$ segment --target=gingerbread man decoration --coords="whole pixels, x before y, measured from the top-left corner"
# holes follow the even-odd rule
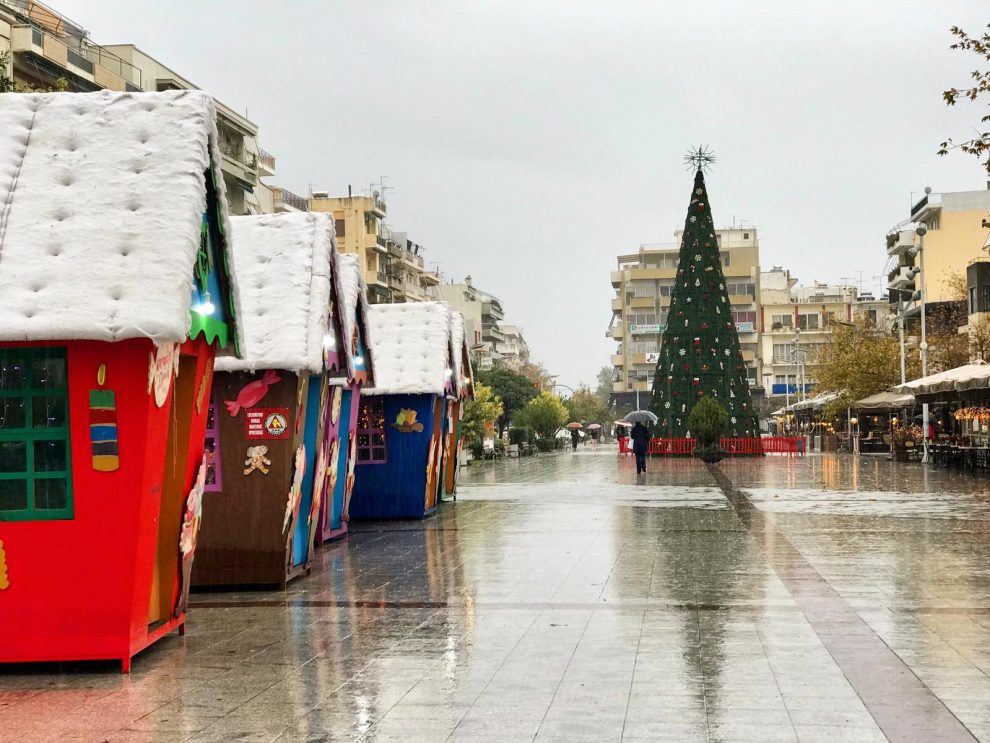
[[[249,475],[256,470],[260,471],[263,475],[267,475],[272,462],[267,457],[268,447],[264,445],[259,445],[247,448],[247,458],[244,463],[246,467],[243,472],[245,476]]]

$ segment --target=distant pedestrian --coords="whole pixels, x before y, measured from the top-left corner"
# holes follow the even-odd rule
[[[580,437],[579,433],[577,429],[572,429],[571,433],[572,445],[572,451],[576,452],[579,443]]]
[[[641,422],[637,422],[634,426],[631,433],[631,437],[633,444],[633,450],[636,461],[637,474],[646,473],[646,456],[649,444],[649,434],[647,429]]]

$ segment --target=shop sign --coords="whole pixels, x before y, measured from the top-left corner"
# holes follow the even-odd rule
[[[246,439],[288,439],[290,434],[288,423],[288,409],[278,408],[253,408],[245,411],[246,429]]]
[[[740,333],[754,333],[754,322],[736,322],[737,331]]]
[[[642,325],[632,324],[630,327],[630,334],[637,334],[658,333],[662,332],[662,325],[658,324],[646,324]]]
[[[646,363],[650,363],[654,364],[658,362],[661,355],[657,352],[655,353],[649,353],[645,354]]]

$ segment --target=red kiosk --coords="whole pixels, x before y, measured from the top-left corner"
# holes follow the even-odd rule
[[[202,452],[215,348],[237,347],[236,294],[228,269],[228,224],[212,98],[199,91],[162,93],[0,94],[0,313],[0,662],[119,659],[126,673],[134,655],[174,629],[183,631],[205,473]]]

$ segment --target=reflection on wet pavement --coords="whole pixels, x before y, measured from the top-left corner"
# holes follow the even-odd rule
[[[647,476],[637,478],[632,461],[603,450],[473,465],[463,474],[460,498],[427,521],[359,524],[348,540],[322,550],[312,576],[292,583],[286,592],[196,594],[187,637],[171,636],[137,658],[129,678],[107,665],[0,668],[0,743],[11,741],[412,741],[886,741],[990,740],[990,481],[875,458],[835,456],[726,461],[712,471],[695,461],[651,460]]]

